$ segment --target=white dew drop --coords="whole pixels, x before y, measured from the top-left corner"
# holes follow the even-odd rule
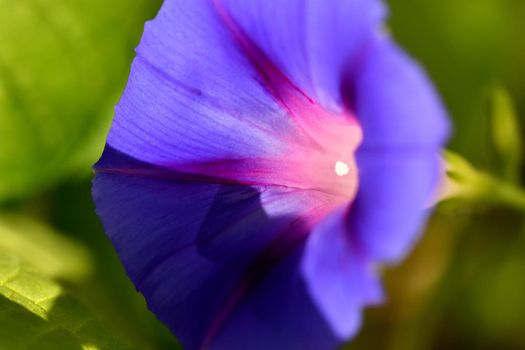
[[[348,174],[350,169],[349,170],[349,166],[345,163],[341,161],[337,161],[335,164],[334,169],[335,173],[339,176],[344,176]]]

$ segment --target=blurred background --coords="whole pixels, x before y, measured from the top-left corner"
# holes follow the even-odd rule
[[[28,0],[20,1],[0,0],[0,349],[175,349],[178,343],[147,309],[143,300],[130,284],[95,214],[90,195],[91,166],[100,156],[114,107],[125,85],[134,47],[138,44],[144,21],[153,17],[160,5],[160,0]],[[448,199],[442,202],[429,224],[426,235],[404,264],[385,270],[388,301],[384,307],[367,310],[361,334],[344,349],[416,350],[421,349],[525,349],[525,198],[523,194],[523,137],[525,110],[525,0],[392,0],[389,27],[397,41],[423,64],[436,83],[454,120],[455,134],[450,144]]]

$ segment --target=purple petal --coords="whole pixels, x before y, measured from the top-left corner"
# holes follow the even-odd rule
[[[427,218],[432,197],[440,179],[440,164],[437,149],[406,151],[378,151],[363,149],[358,152],[358,160],[360,172],[360,185],[358,193],[351,210],[349,225],[353,234],[357,235],[359,241],[363,244],[363,248],[370,258],[379,261],[397,262],[405,257],[421,233],[421,227]]]
[[[370,42],[369,50],[354,83],[355,107],[364,132],[363,143],[356,153],[360,181],[358,194],[354,202],[350,217],[350,226],[372,258],[383,261],[397,262],[405,256],[419,236],[421,227],[427,216],[426,210],[431,204],[431,200],[442,174],[438,153],[449,132],[449,126],[446,114],[433,87],[420,67],[392,44],[388,38],[376,36]]]
[[[418,64],[395,46],[388,37],[376,34],[371,36],[364,56],[354,77],[350,98],[353,102],[356,114],[363,129],[364,137],[362,148],[405,148],[409,149],[432,146],[437,148],[444,143],[449,133],[449,127],[447,114],[432,84]]]
[[[181,172],[210,177],[228,182],[261,185],[279,185],[298,188],[332,189],[338,187],[350,196],[355,190],[355,181],[347,181],[334,175],[333,167],[338,159],[353,167],[353,151],[360,142],[361,130],[351,115],[330,113],[324,110],[287,79],[249,39],[236,32],[237,27],[226,21],[210,1],[166,1],[157,18],[147,26],[133,65],[127,88],[116,110],[116,115],[107,141],[109,146],[139,160]],[[356,172],[352,171],[354,180]]]
[[[332,213],[315,227],[308,239],[302,264],[302,269],[308,288],[320,311],[327,320],[336,334],[342,339],[348,339],[355,335],[361,324],[362,312],[364,307],[379,303],[382,299],[382,292],[379,281],[375,275],[368,257],[359,250],[359,246],[348,231],[352,231],[352,227],[348,227],[346,220],[347,208],[340,208]]]
[[[256,289],[252,291],[238,308],[236,313],[226,322],[212,349],[223,350],[237,349],[264,350],[272,349],[301,350],[308,350],[337,349],[345,339],[336,335],[319,310],[317,304],[312,298],[310,294],[300,267],[304,252],[304,246],[302,245],[293,251],[262,280]]]
[[[308,1],[296,0],[278,2],[263,0],[214,0],[218,7],[224,7],[243,31],[268,57],[275,65],[301,89],[324,106],[334,110],[340,109],[343,105],[340,94],[343,74],[354,62],[356,54],[366,42],[370,33],[380,27],[387,11],[380,0],[312,0]]]
[[[116,109],[116,113],[108,139],[108,145],[139,160],[166,166],[176,163],[208,162],[220,159],[247,159],[271,153],[278,154],[282,146],[282,138],[290,133],[291,121],[259,80],[257,72],[239,48],[231,33],[220,18],[209,0],[169,0],[164,3],[157,17],[147,25],[134,62],[126,90]]]

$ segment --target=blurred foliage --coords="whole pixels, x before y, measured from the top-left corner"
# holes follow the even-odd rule
[[[33,349],[175,349],[179,346],[164,326],[147,310],[144,300],[130,283],[96,216],[90,197],[90,167],[101,152],[115,103],[124,86],[129,66],[145,20],[152,17],[160,5],[161,0],[34,0],[18,1],[0,0],[0,211],[0,288],[0,350]],[[390,299],[385,306],[367,311],[363,331],[346,349],[424,350],[431,349],[525,349],[525,224],[523,142],[525,107],[525,0],[429,0],[425,1],[391,0],[391,31],[398,41],[428,69],[453,117],[456,131],[446,156],[449,179],[442,194],[443,202],[429,224],[428,231],[410,258],[400,266],[385,271],[386,287]]]
[[[0,348],[5,349],[84,349],[88,350],[109,349],[131,349],[130,344],[122,343],[110,334],[108,325],[103,325],[80,303],[68,294],[64,285],[56,278],[61,277],[63,282],[71,279],[77,283],[86,278],[90,265],[89,256],[84,249],[63,237],[58,236],[47,228],[24,219],[4,216],[0,218],[0,292]]]
[[[0,197],[4,198],[34,193],[69,175],[78,174],[88,175],[91,164],[103,147],[104,133],[110,122],[113,108],[123,88],[129,65],[131,54],[145,20],[153,14],[152,1],[126,0],[95,1],[91,0],[66,1],[32,0],[20,1],[0,0],[0,134]]]
[[[477,166],[484,168],[490,160],[486,147],[487,141],[486,135],[490,135],[490,120],[486,111],[488,104],[488,95],[495,84],[503,83],[518,103],[519,110],[525,110],[525,42],[523,38],[525,18],[525,2],[521,0],[429,0],[423,1],[398,0],[389,2],[391,9],[391,25],[395,38],[425,65],[439,89],[452,115],[456,132],[451,144],[452,149],[465,156]]]
[[[169,332],[147,311],[144,301],[129,282],[110,244],[103,234],[89,197],[91,166],[100,154],[113,112],[113,108],[125,84],[129,67],[145,21],[155,15],[161,0],[55,1],[32,0],[24,1],[0,0],[0,205],[6,213],[18,212],[15,219],[10,215],[0,217],[0,254],[2,266],[0,272],[0,349],[116,349],[127,348],[150,349],[175,348],[177,344]],[[32,216],[68,234],[68,239],[33,221]]]

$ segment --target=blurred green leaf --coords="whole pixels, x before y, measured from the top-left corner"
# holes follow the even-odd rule
[[[21,218],[0,216],[0,350],[31,349],[51,349],[55,350],[88,349],[132,349],[132,347],[111,334],[106,325],[102,323],[77,299],[71,293],[68,285],[86,279],[89,275],[91,263],[90,257],[81,247],[41,225]]]
[[[520,123],[518,119],[511,99],[507,92],[503,88],[498,88],[493,92],[491,107],[491,127],[492,139],[497,158],[497,168],[501,170],[501,174],[502,178],[513,183],[519,183],[520,173],[523,157],[523,143],[521,139]]]
[[[90,166],[100,153],[104,138],[110,122],[113,106],[116,102],[125,82],[133,52],[145,20],[153,15],[159,4],[159,0],[87,0],[65,1],[32,0],[22,1],[0,0],[0,156],[0,200],[26,195],[51,184],[62,177],[73,174],[89,174]]]
[[[12,216],[0,215],[0,250],[4,252],[8,251],[36,269],[42,274],[48,277],[62,279],[70,281],[77,282],[84,280],[92,273],[92,264],[91,257],[87,251],[81,246],[62,236],[58,235],[46,226],[24,218],[16,216]]]

